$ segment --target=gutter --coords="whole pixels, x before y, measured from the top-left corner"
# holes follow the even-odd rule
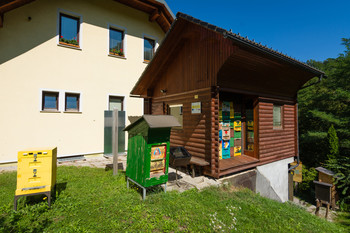
[[[293,166],[291,166],[288,170],[288,172],[290,172],[294,169],[298,167],[300,164],[299,148],[299,130],[298,115],[298,103],[297,105],[296,111],[297,115],[296,113],[297,130],[297,164]]]

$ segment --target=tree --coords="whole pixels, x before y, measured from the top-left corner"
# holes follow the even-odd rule
[[[332,124],[328,131],[327,137],[328,141],[329,152],[327,155],[328,160],[332,160],[332,159],[336,160],[338,158],[339,152],[339,139],[338,139],[336,131],[333,125],[334,124]]]
[[[328,147],[327,136],[328,129],[333,125],[339,138],[339,154],[343,155],[350,154],[350,64],[350,39],[342,39],[344,45],[346,49],[343,54],[340,54],[338,58],[330,58],[322,62],[311,60],[307,63],[324,71],[327,76],[320,83],[304,89],[300,90],[298,94],[299,108],[300,149],[300,155],[304,164],[310,167],[318,166],[326,160],[329,149]],[[309,81],[306,85],[318,81],[316,77]]]
[[[340,206],[344,209],[350,209],[350,116],[350,39],[342,39],[342,43],[345,47],[345,51],[336,58],[330,58],[322,62],[311,60],[307,63],[325,72],[326,76],[320,83],[301,90],[298,92],[299,112],[300,151],[301,161],[309,168],[315,167],[322,165],[336,173],[336,183],[340,199]],[[318,78],[316,77],[305,84],[307,85],[317,82]]]

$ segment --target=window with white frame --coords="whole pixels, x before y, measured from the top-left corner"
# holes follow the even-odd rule
[[[59,109],[59,92],[49,91],[43,91],[42,94],[42,99],[41,110],[44,111],[58,111]]]
[[[80,110],[80,94],[78,93],[65,93],[65,111],[68,112],[79,112]]]

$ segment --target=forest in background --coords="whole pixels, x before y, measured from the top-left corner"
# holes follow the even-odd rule
[[[322,166],[336,173],[336,183],[340,199],[339,204],[342,210],[350,210],[350,127],[350,39],[342,39],[342,43],[345,47],[345,51],[336,58],[329,58],[322,62],[311,60],[306,63],[325,72],[326,76],[320,81],[317,76],[304,85],[305,88],[300,90],[298,94],[299,110],[299,126],[300,158],[303,164],[303,182],[299,187],[300,192],[314,197],[314,189],[313,180],[317,180],[317,173],[315,167]]]

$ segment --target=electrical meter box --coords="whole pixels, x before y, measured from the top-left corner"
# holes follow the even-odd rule
[[[170,137],[171,127],[177,127],[181,126],[175,117],[170,115],[145,115],[123,130],[128,131],[128,148],[126,174],[126,177],[143,188],[165,183],[168,181],[168,172],[170,143]]]
[[[15,209],[17,209],[17,201],[19,197],[25,196],[29,196],[34,195],[43,194],[47,196],[49,205],[51,200],[51,192],[55,187],[56,183],[57,163],[57,148],[41,148],[39,149],[32,149],[18,152],[17,187],[15,193]]]

